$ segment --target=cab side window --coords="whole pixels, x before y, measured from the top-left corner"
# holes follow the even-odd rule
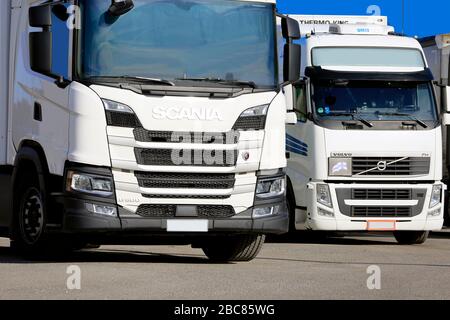
[[[305,82],[300,82],[302,83],[295,84],[294,87],[294,110],[297,115],[297,117],[298,121],[305,122],[307,121],[307,86]]]

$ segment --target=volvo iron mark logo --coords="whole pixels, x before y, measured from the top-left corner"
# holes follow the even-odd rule
[[[379,161],[377,164],[377,169],[380,171],[384,171],[386,170],[388,165],[387,162],[388,161]]]

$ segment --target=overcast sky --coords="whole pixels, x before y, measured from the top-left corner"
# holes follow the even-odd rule
[[[402,1],[404,1],[405,7],[404,32],[409,35],[421,37],[444,33],[450,33],[450,0],[282,0],[278,0],[279,11],[283,13],[303,14],[362,15],[367,14],[368,8],[372,6],[378,6],[381,11],[381,15],[386,15],[389,19],[389,24],[394,26],[398,32],[402,32],[403,18]]]

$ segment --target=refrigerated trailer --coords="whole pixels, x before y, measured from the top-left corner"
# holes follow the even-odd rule
[[[301,79],[295,86],[295,108],[298,118],[297,126],[288,126],[286,144],[290,157],[288,161],[288,205],[291,217],[291,230],[304,230],[341,232],[393,232],[398,242],[402,244],[416,244],[425,242],[430,231],[442,229],[443,220],[443,193],[446,187],[442,182],[442,127],[432,83],[433,77],[420,44],[417,40],[396,34],[394,29],[388,25],[386,17],[335,17],[299,16],[289,15],[299,22],[302,36],[301,47]]]
[[[285,198],[285,124],[294,122],[285,93],[291,90],[290,80],[298,78],[298,47],[291,42],[299,36],[298,23],[282,16],[285,55],[284,84],[278,82],[277,15],[274,0],[161,1],[157,0],[74,0],[67,1],[1,0],[0,147],[0,225],[1,235],[10,237],[15,248],[32,251],[55,245],[81,246],[85,243],[98,243],[144,241],[188,243],[203,250],[213,260],[238,261],[251,260],[257,255],[264,241],[264,234],[287,232],[288,220]]]
[[[449,122],[450,105],[445,103],[450,94],[450,84],[449,80],[450,68],[450,34],[445,34],[423,38],[419,40],[422,45],[430,67],[434,75],[436,94],[438,100],[438,104],[442,106],[440,111],[445,124]],[[448,186],[449,182],[450,154],[450,150],[447,144],[448,144],[450,131],[448,131],[446,126],[443,126],[443,180]],[[448,192],[446,198],[447,209],[445,213],[445,221],[447,226],[450,226],[450,217],[448,209]]]

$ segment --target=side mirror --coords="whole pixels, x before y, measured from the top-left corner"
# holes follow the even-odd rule
[[[282,32],[283,37],[290,42],[294,40],[300,39],[301,37],[300,29],[298,21],[288,17],[283,17],[281,22]]]
[[[282,32],[283,37],[286,39],[286,43],[284,47],[284,63],[283,68],[284,78],[284,82],[293,82],[297,81],[300,77],[301,57],[301,46],[292,42],[301,38],[299,23],[295,20],[291,18],[287,17],[283,17],[281,22]]]
[[[123,15],[127,13],[134,8],[134,5],[133,0],[112,0],[112,2],[108,10],[108,13],[113,16],[116,17]]]
[[[50,74],[52,69],[52,34],[50,30],[52,23],[52,14],[50,5],[43,5],[43,6],[31,7],[29,10],[29,23],[31,27],[43,28],[43,31],[39,32],[31,32],[29,35],[30,67],[34,71],[45,74]]]
[[[295,112],[291,111],[292,112],[287,112],[286,117],[286,124],[290,125],[294,125],[297,124],[298,120],[297,121],[297,116]]]
[[[32,27],[43,28],[46,30],[51,27],[52,24],[52,20],[51,15],[52,17],[51,7],[48,5],[44,5],[42,6],[30,7],[29,10],[29,25]]]
[[[450,124],[450,114],[448,113],[444,113],[442,116],[442,125],[445,126],[449,126]]]
[[[301,46],[293,43],[289,43],[284,45],[284,54],[283,73],[285,82],[296,82],[300,78],[301,58]]]
[[[46,74],[50,74],[52,70],[52,33],[47,31],[48,32],[39,32],[29,33],[30,65],[31,69],[36,72]]]
[[[442,95],[441,99],[442,103],[442,110],[445,110],[446,112],[450,112],[450,86],[445,86],[447,87],[442,88]]]

